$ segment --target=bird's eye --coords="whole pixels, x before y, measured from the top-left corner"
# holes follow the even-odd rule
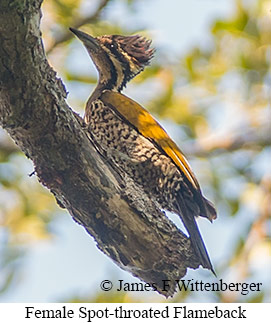
[[[113,44],[110,45],[111,48],[115,48],[115,45]]]

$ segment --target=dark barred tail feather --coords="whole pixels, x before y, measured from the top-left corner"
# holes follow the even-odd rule
[[[196,222],[195,215],[191,214],[191,212],[187,207],[182,195],[178,193],[178,198],[177,207],[178,213],[181,218],[184,225],[189,234],[190,240],[193,248],[196,254],[199,258],[202,267],[211,270],[214,275],[216,276],[216,274],[214,270],[207,251],[200,233],[198,226]]]
[[[210,201],[203,197],[205,204],[206,212],[206,216],[210,221],[211,222],[217,218],[217,214],[216,210],[214,206]]]

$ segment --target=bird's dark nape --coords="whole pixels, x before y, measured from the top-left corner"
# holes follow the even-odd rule
[[[183,223],[189,234],[191,244],[197,256],[199,257],[200,263],[202,267],[210,270],[216,277],[216,274],[214,270],[207,251],[199,230],[195,217],[196,215],[191,214],[191,211],[188,210],[185,204],[184,198],[183,197],[179,191],[176,205],[178,210],[178,213],[181,218]]]

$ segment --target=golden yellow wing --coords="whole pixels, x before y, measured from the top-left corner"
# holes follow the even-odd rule
[[[112,106],[127,120],[145,137],[155,142],[158,146],[162,148],[164,152],[168,155],[196,189],[199,190],[199,186],[198,182],[189,165],[186,159],[180,150],[177,146],[168,135],[165,131],[150,114],[147,110],[131,99],[120,93],[116,92],[108,91],[104,91],[101,96],[101,100],[105,103]]]

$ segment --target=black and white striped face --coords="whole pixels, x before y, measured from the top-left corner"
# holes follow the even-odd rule
[[[149,64],[154,53],[154,49],[150,48],[151,41],[139,35],[133,36],[123,36],[117,35],[103,36],[95,38],[81,31],[71,28],[71,31],[83,42],[99,72],[99,82],[103,87],[103,88],[117,91],[121,91],[128,81],[145,69],[144,68]]]
[[[108,82],[112,85],[111,89],[121,91],[128,81],[139,73],[144,70],[145,66],[149,64],[150,61],[153,56],[154,50],[150,48],[151,41],[143,37],[137,35],[135,36],[127,36],[114,35],[110,36],[102,36],[96,38],[99,42],[107,57],[110,62],[110,76],[111,80]]]

